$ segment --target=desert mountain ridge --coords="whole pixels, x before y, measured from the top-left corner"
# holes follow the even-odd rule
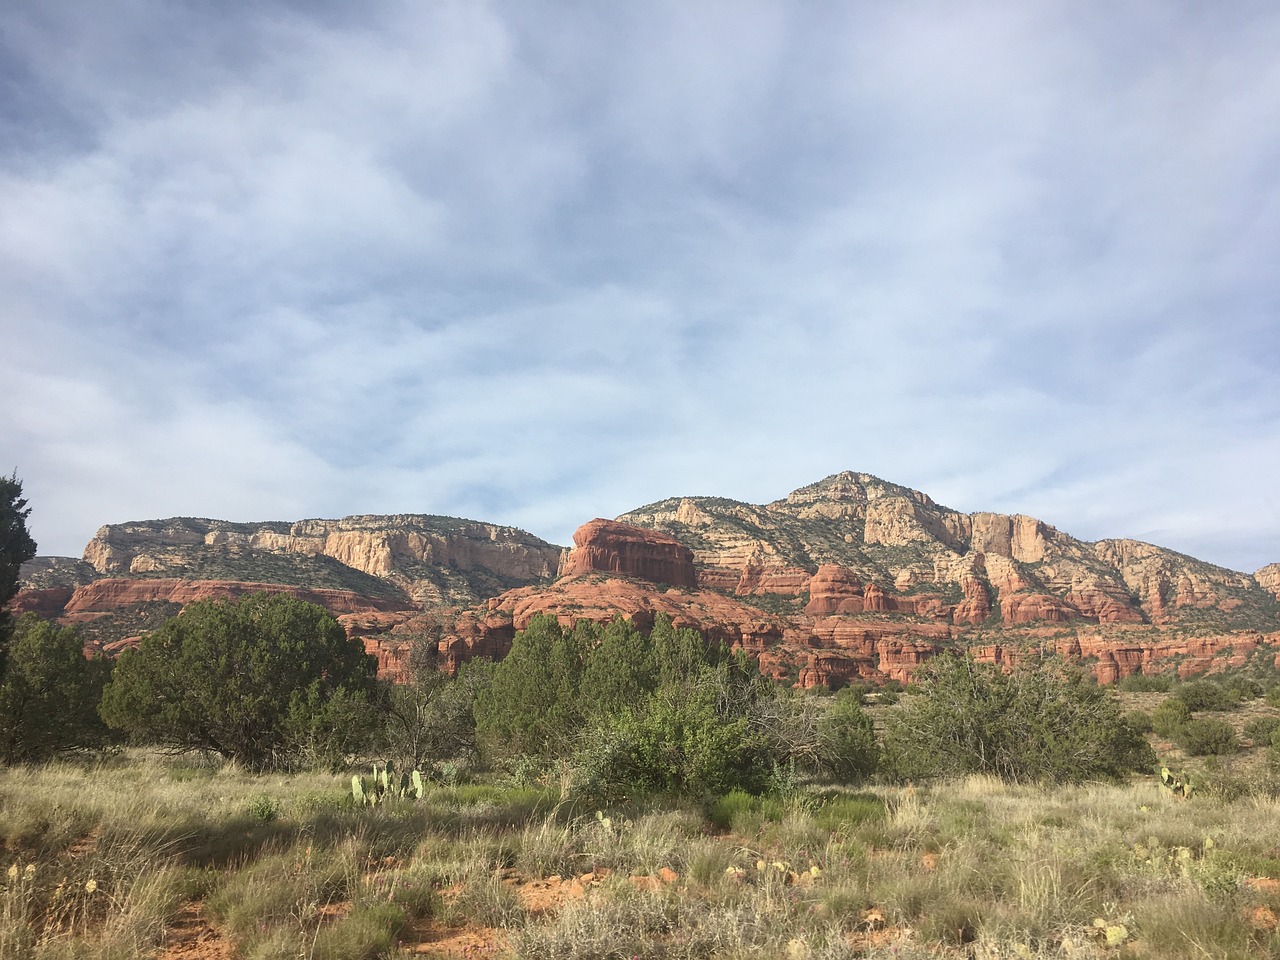
[[[1031,643],[1091,660],[1103,680],[1141,669],[1204,670],[1274,655],[1280,636],[1280,563],[1247,575],[1128,538],[1082,542],[1031,516],[953,511],[915,490],[862,473],[842,472],[759,506],[716,497],[675,497],[582,525],[569,551],[513,527],[419,514],[249,524],[189,517],[106,525],[88,543],[82,559],[38,557],[22,568],[22,589],[13,606],[78,625],[92,647],[114,651],[196,599],[282,589],[326,606],[374,651],[390,676],[403,671],[407,645],[427,634],[448,669],[475,655],[501,656],[516,631],[536,613],[552,613],[564,621],[625,615],[644,622],[659,613],[753,652],[767,672],[807,685],[907,677],[915,665],[947,646],[965,645],[997,659],[1014,657]]]

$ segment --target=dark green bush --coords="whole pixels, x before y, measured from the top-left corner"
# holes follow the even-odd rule
[[[525,754],[547,755],[563,751],[573,732],[581,728],[584,718],[584,706],[578,694],[585,653],[582,631],[565,633],[555,616],[538,615],[515,637],[510,652],[493,669],[491,681],[475,702],[474,712],[480,744],[486,755],[496,758]]]
[[[64,751],[105,746],[110,740],[109,732],[98,715],[98,705],[110,666],[102,660],[88,661],[84,656],[82,643],[74,628],[58,628],[29,612],[15,622],[6,667],[0,675],[0,763],[28,763],[46,760]]]
[[[1009,675],[994,665],[977,663],[969,656],[946,655],[934,659],[919,672],[916,691],[886,723],[883,764],[886,772],[901,779],[984,773],[1022,782],[1078,782],[1091,779],[1121,778],[1131,770],[1148,768],[1155,759],[1144,738],[1126,720],[1111,693],[1057,657],[1029,660]]]
[[[688,698],[657,697],[641,715],[626,713],[606,719],[590,732],[574,757],[578,794],[610,803],[651,795],[680,795],[707,798],[739,791],[755,794],[767,792],[777,761],[763,732],[753,729],[746,716],[722,717],[716,710],[716,690],[707,687]]]
[[[1243,736],[1256,746],[1268,746],[1274,733],[1280,729],[1280,716],[1258,716],[1247,721],[1243,729]]]
[[[1166,692],[1172,687],[1172,678],[1166,675],[1148,675],[1137,673],[1121,679],[1115,685],[1117,690],[1128,692]]]
[[[817,724],[818,745],[817,750],[819,763],[834,777],[842,782],[857,783],[869,777],[876,771],[880,750],[875,736],[874,723],[860,706],[860,698],[841,691],[834,699]]]
[[[1179,746],[1193,756],[1218,755],[1236,752],[1240,748],[1234,731],[1230,724],[1222,720],[1207,718],[1192,718],[1182,725],[1174,738]]]
[[[1153,722],[1151,714],[1143,710],[1133,710],[1126,713],[1125,717],[1130,726],[1137,732],[1143,734],[1149,733],[1153,731]]]
[[[1183,700],[1171,698],[1161,703],[1151,714],[1151,718],[1153,730],[1161,736],[1172,739],[1176,737],[1179,730],[1191,717],[1191,710]]]
[[[1234,709],[1239,703],[1238,698],[1217,682],[1200,679],[1181,684],[1174,688],[1172,695],[1185,704],[1192,712],[1205,711],[1224,711]]]
[[[205,601],[193,603],[159,630],[144,637],[139,647],[122,654],[102,698],[101,715],[109,724],[137,738],[172,748],[207,750],[255,769],[295,766],[319,759],[340,762],[343,755],[364,747],[380,717],[377,707],[376,660],[322,608],[285,594],[272,594],[256,593],[237,602]]]

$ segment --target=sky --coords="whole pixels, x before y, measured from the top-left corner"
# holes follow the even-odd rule
[[[398,513],[435,513],[513,525],[565,545],[578,524],[672,496],[711,495],[762,504],[843,469],[872,473],[960,510],[1031,514],[1083,540],[1133,536],[1244,572],[1280,560],[1280,13],[1272,0],[1141,2],[596,2],[5,0],[0,20],[0,468],[21,478],[40,555],[79,555],[99,525],[180,515],[249,521]]]

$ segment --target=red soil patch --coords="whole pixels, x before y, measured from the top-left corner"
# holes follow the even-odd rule
[[[415,943],[404,943],[401,952],[419,955],[472,958],[496,954],[504,947],[501,931],[491,928],[476,927],[458,928],[441,928],[429,927],[424,929],[415,929],[414,933],[422,939]]]
[[[171,927],[167,930],[161,951],[157,956],[157,960],[234,960],[236,955],[231,945],[204,916],[203,904],[197,901],[188,903],[183,906]]]
[[[1249,912],[1249,922],[1256,929],[1270,931],[1275,931],[1280,925],[1280,919],[1272,909],[1266,906],[1258,906]]]

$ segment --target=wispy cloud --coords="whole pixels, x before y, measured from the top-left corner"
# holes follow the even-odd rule
[[[1271,263],[1280,244],[1280,13],[1258,4],[1221,9],[1103,4],[798,7],[780,2],[587,6],[569,3],[268,3],[236,8],[89,0],[56,5],[16,2],[0,12],[0,376],[16,398],[0,417],[0,449],[25,480],[42,553],[77,553],[99,523],[178,513],[255,519],[415,510],[513,522],[563,543],[578,523],[669,495],[705,493],[763,502],[838,469],[867,469],[960,508],[1031,513],[1081,537],[1140,536],[1242,570],[1280,559],[1280,524],[1270,480],[1280,463],[1280,282]]]

